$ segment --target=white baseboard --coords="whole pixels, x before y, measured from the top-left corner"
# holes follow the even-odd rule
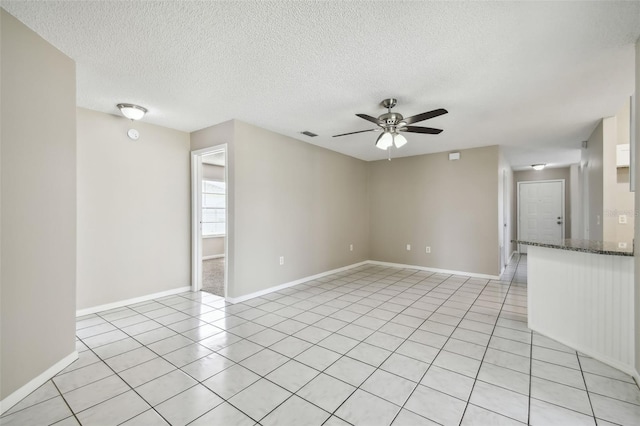
[[[508,262],[507,260],[507,264],[509,264],[513,258],[513,256],[517,254],[517,251],[514,250],[509,257]]]
[[[237,297],[233,298],[227,296],[226,301],[234,304],[265,295],[277,291],[319,278],[367,264],[369,261],[364,261],[358,263],[335,269],[311,276],[309,276],[293,281],[261,290],[260,291]]]
[[[78,359],[78,352],[74,351],[33,379],[23,386],[0,401],[0,415],[3,414],[16,404],[26,397],[68,366],[73,362]]]
[[[448,270],[411,265],[384,262],[369,260],[361,262],[325,272],[311,276],[306,277],[293,281],[261,290],[260,291],[237,297],[227,297],[226,300],[231,303],[238,303],[274,292],[300,284],[325,276],[340,272],[367,264],[414,269],[447,274],[467,276],[475,278],[492,279],[499,279],[500,276]]]
[[[497,280],[500,276],[494,275],[484,274],[461,271],[450,270],[428,267],[413,265],[402,264],[369,260],[367,263],[376,265],[393,267],[414,269],[426,271],[446,274],[466,276],[474,278],[493,279]]]
[[[191,291],[191,286],[187,286],[161,292],[151,294],[134,298],[110,303],[89,308],[80,309],[76,311],[76,317],[78,317],[108,310],[155,299],[185,292]]]
[[[219,258],[223,258],[226,256],[223,254],[217,254],[219,255],[214,255],[204,256],[203,255],[202,260],[207,260]]]

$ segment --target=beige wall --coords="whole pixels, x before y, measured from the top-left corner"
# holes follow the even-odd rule
[[[226,167],[227,179],[226,183],[227,191],[227,236],[227,251],[225,261],[227,265],[227,275],[228,287],[230,290],[235,279],[234,257],[233,254],[235,250],[234,236],[235,212],[235,193],[229,189],[233,187],[234,179],[235,142],[234,144],[235,127],[234,120],[225,122],[191,133],[190,138],[190,146],[192,151],[198,150],[220,145],[226,144]],[[208,250],[203,239],[203,254]],[[231,297],[231,290],[227,295]]]
[[[512,207],[514,204],[514,174],[511,166],[500,148],[499,167],[499,185],[498,189],[499,199],[499,205],[498,209],[499,215],[498,225],[501,250],[501,270],[506,266],[512,253],[516,250],[516,245],[511,242],[514,238],[515,216]]]
[[[203,258],[214,256],[224,255],[225,251],[224,252],[225,237],[222,236],[218,237],[212,237],[202,238],[202,254]]]
[[[78,174],[78,268],[77,307],[83,309],[143,296],[190,285],[190,183],[189,134],[142,122],[133,123],[121,117],[78,108],[77,170]],[[131,126],[140,131],[140,140],[132,141],[125,133]]]
[[[499,155],[498,146],[461,150],[461,160],[449,161],[447,153],[443,153],[378,161],[369,163],[370,178],[371,242],[371,259],[382,261],[460,271],[495,275],[499,275],[498,207]],[[425,254],[425,246],[431,246],[431,254]],[[412,245],[411,251],[406,250],[407,243]]]
[[[75,66],[74,62],[0,8],[1,50],[1,138],[1,204],[1,300],[0,399],[4,399],[75,351],[76,223],[76,168]]]
[[[235,181],[229,184],[229,191],[233,192],[235,201],[234,219],[235,249],[228,254],[235,258],[235,279],[230,287],[232,298],[368,259],[369,213],[367,191],[367,163],[362,161],[235,120],[235,159],[233,163]],[[285,265],[279,266],[279,256],[285,256]],[[354,244],[354,251],[349,251],[349,244]]]
[[[632,243],[634,228],[634,196],[629,187],[629,167],[616,167],[617,145],[622,144],[629,144],[630,138],[630,104],[628,100],[614,117],[604,119],[609,131],[604,140],[603,147],[603,239],[607,241]],[[619,224],[619,215],[627,215],[627,224]]]
[[[635,168],[635,190],[640,191],[640,174],[637,169],[640,164],[640,68],[640,38],[635,44],[635,85],[636,89],[634,110],[635,114]],[[635,347],[635,354],[636,380],[640,382],[640,286],[640,249],[634,249],[635,270],[636,272],[634,277],[635,285]],[[634,197],[635,212],[640,212],[640,197]],[[634,229],[635,240],[640,242],[640,225]]]
[[[530,170],[517,171],[513,172],[514,185],[512,194],[513,198],[512,209],[512,213],[515,218],[513,236],[517,235],[517,200],[518,182],[530,181],[556,180],[561,179],[565,181],[565,238],[571,238],[572,219],[571,202],[571,175],[569,166],[560,168],[548,168],[538,171],[532,169]]]
[[[603,152],[604,130],[604,120],[601,120],[592,133],[587,143],[587,148],[582,150],[582,158],[581,163],[583,167],[586,180],[582,180],[585,187],[583,191],[583,201],[584,207],[583,211],[586,228],[586,233],[585,238],[593,240],[603,240]]]

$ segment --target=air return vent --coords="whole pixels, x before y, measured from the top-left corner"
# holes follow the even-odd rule
[[[314,137],[318,136],[318,135],[309,131],[303,131],[300,133],[309,137]]]

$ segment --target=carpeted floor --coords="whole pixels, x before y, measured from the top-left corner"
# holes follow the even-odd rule
[[[203,291],[224,297],[224,265],[225,257],[213,259],[203,260],[203,268],[202,291]]]

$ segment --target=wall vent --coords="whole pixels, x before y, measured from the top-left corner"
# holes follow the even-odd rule
[[[309,131],[303,131],[300,133],[309,137],[314,137],[318,136],[318,135]]]

